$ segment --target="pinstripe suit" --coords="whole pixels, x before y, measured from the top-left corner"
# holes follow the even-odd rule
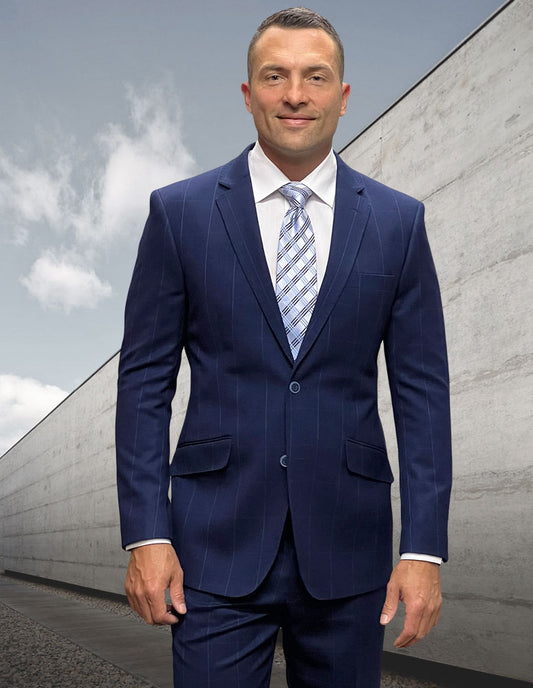
[[[125,332],[120,363],[117,414],[118,481],[123,544],[156,537],[171,537],[190,587],[222,595],[243,596],[257,589],[274,562],[286,518],[290,510],[300,574],[308,593],[321,601],[364,593],[385,585],[391,571],[391,531],[390,484],[393,480],[377,410],[377,352],[384,341],[399,447],[402,524],[401,550],[447,557],[446,526],[451,475],[448,382],[443,321],[437,280],[426,237],[422,204],[350,169],[338,158],[335,212],[329,260],[314,312],[296,362],[292,358],[263,253],[245,152],[225,166],[154,192],[127,302]],[[191,366],[191,392],[184,425],[169,470],[168,421],[182,347]],[[166,499],[170,473],[173,501]]]

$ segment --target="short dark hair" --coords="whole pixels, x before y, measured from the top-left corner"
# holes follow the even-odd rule
[[[338,58],[340,78],[342,82],[344,70],[344,50],[342,42],[338,34],[332,25],[326,18],[315,12],[305,7],[294,7],[276,12],[264,20],[260,25],[250,41],[247,58],[248,78],[250,82],[252,75],[252,61],[254,49],[257,42],[263,33],[269,28],[273,26],[299,29],[312,28],[321,29],[327,33],[333,40],[336,46]]]

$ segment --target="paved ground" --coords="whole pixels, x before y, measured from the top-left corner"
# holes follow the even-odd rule
[[[146,626],[123,602],[20,580],[0,575],[0,688],[150,688],[172,688],[170,645],[170,634],[167,628]],[[434,683],[383,672],[381,688],[440,688]],[[272,671],[271,688],[286,688],[283,657],[280,649],[276,654]]]

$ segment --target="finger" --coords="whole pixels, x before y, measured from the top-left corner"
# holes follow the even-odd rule
[[[406,613],[404,626],[400,635],[394,642],[394,647],[408,647],[414,644],[427,635],[437,622],[438,618],[438,609],[431,603],[425,604],[419,601],[406,604]]]
[[[140,612],[140,608],[138,604],[137,603],[136,599],[131,593],[127,593],[127,597],[130,608],[139,615],[142,616]]]
[[[171,580],[169,588],[170,596],[173,608],[181,615],[186,614],[187,610],[183,586],[183,575],[180,569],[180,574],[176,576]]]
[[[166,610],[164,616],[158,618],[158,620],[154,622],[156,626],[157,625],[172,625],[177,623],[181,620],[177,615],[172,605],[165,604]]]
[[[128,596],[129,603],[131,608],[148,624],[152,625],[155,623],[152,617],[151,607],[148,601],[143,595],[135,595],[137,594]]]
[[[442,601],[440,593],[432,596],[427,601],[422,613],[418,630],[417,639],[418,640],[427,635],[437,623],[440,613]]]
[[[167,612],[173,617],[170,622],[171,622],[171,624],[179,622],[181,620],[182,614],[177,611],[173,604],[167,604]]]
[[[399,648],[405,648],[417,642],[418,636],[417,630],[412,628],[407,625],[404,625],[401,634],[395,639],[394,643],[394,647]]]
[[[397,611],[399,600],[399,589],[397,585],[390,583],[387,587],[387,594],[381,613],[380,620],[380,624],[385,625],[389,623],[394,617]]]
[[[425,629],[425,634],[428,634],[437,624],[440,616],[441,606],[441,599],[435,602],[431,605],[430,612],[428,616],[428,620],[427,625]]]
[[[435,627],[439,621],[441,609],[441,605],[439,605],[433,616],[432,623],[432,627]]]
[[[150,588],[146,590],[146,601],[149,607],[150,623],[157,625],[167,625],[175,623],[177,620],[175,616],[170,612],[165,599],[165,592],[164,588]]]
[[[172,610],[172,605],[167,605],[164,599],[164,591],[161,596],[151,597],[144,596],[143,594],[134,599],[133,604],[130,600],[130,605],[148,625],[171,625],[175,623],[179,620]]]
[[[131,607],[147,624],[154,625],[156,622],[153,616],[153,610],[154,606],[149,593],[141,587],[135,586],[137,587],[131,588],[128,594],[128,599]],[[157,604],[155,606],[157,609]]]
[[[131,561],[129,566],[125,584],[125,590],[130,607],[147,623],[152,623],[150,608],[145,599],[142,589],[138,589],[132,574],[131,571]]]
[[[414,617],[406,614],[404,625],[402,631],[394,642],[394,646],[398,648],[403,648],[408,647],[416,642],[423,636],[420,633],[420,619]]]
[[[394,643],[394,647],[398,649],[405,649],[410,647],[420,640],[415,636],[414,637],[408,634],[404,634],[402,633],[396,640]]]

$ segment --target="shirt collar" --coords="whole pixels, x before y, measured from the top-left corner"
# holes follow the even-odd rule
[[[249,169],[255,202],[259,203],[279,190],[279,188],[290,181],[283,173],[266,155],[257,141],[255,145],[250,151],[248,157]],[[332,149],[326,158],[308,175],[301,181],[321,200],[332,208],[334,204],[336,185],[337,162]]]

